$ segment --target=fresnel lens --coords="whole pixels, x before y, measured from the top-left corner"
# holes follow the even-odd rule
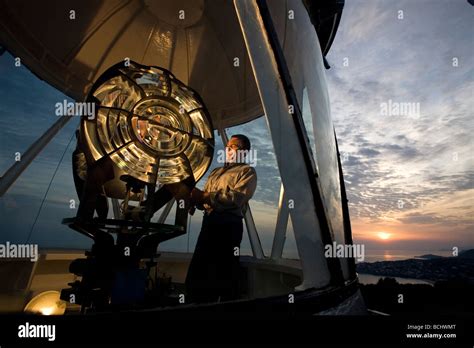
[[[197,182],[204,174],[212,161],[214,146],[213,128],[210,117],[198,94],[178,80],[167,70],[157,67],[150,67],[131,62],[126,67],[124,63],[117,64],[106,71],[96,82],[89,93],[88,102],[96,102],[96,117],[92,119],[84,118],[81,125],[82,141],[90,162],[95,162],[105,156],[109,156],[115,165],[115,177],[125,174],[149,184],[168,184],[182,181],[192,175]],[[118,192],[108,192],[109,197],[120,196]],[[114,191],[113,186],[108,186],[109,191]]]

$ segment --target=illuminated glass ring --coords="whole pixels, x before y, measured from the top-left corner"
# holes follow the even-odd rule
[[[170,71],[157,67],[147,67],[131,61],[127,66],[122,62],[107,70],[96,82],[89,93],[87,101],[96,103],[95,119],[82,119],[81,130],[93,161],[108,155],[121,172],[151,184],[166,184],[179,182],[192,175],[197,182],[207,170],[212,160],[214,149],[214,139],[211,119],[204,104],[198,94],[174,77]]]

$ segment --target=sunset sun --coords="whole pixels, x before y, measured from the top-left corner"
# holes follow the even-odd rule
[[[391,236],[391,234],[386,232],[378,232],[377,235],[380,239],[384,240],[388,240]]]

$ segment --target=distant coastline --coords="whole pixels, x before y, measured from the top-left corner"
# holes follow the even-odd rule
[[[366,248],[365,253],[365,258],[362,262],[369,262],[371,263],[379,261],[394,261],[411,259],[430,254],[443,257],[448,257],[452,256],[452,250],[422,250],[390,249],[376,249]]]
[[[446,280],[454,280],[474,284],[474,249],[461,252],[458,256],[447,257],[433,254],[426,254],[405,260],[388,261],[364,262],[357,264],[357,272],[362,275],[366,274],[383,277],[389,277],[419,280],[427,283]]]

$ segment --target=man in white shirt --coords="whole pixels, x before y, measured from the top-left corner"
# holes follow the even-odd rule
[[[186,280],[186,286],[188,297],[195,302],[206,302],[237,299],[239,295],[239,278],[240,268],[239,259],[243,228],[242,220],[248,204],[256,189],[257,183],[257,176],[254,168],[244,162],[251,146],[249,140],[246,136],[239,134],[231,137],[226,146],[226,162],[224,166],[214,169],[209,176],[203,191],[196,188],[191,192],[191,203],[204,212],[202,227],[188,272]]]

